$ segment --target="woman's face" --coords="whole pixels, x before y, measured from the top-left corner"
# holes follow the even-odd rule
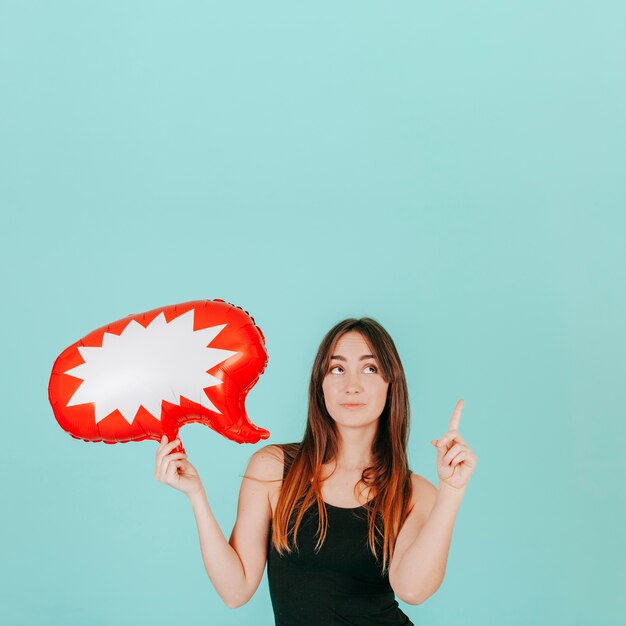
[[[378,361],[362,335],[356,331],[349,331],[340,337],[331,355],[330,363],[322,384],[326,407],[330,415],[339,425],[347,427],[361,427],[376,422],[384,409],[389,385],[383,378]]]

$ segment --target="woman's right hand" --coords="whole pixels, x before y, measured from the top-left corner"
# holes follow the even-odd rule
[[[180,444],[180,440],[176,439],[169,443],[168,442],[167,436],[163,435],[156,454],[155,475],[156,480],[180,490],[188,496],[201,492],[203,486],[199,474],[192,464],[187,459],[187,455],[183,453],[170,453]]]

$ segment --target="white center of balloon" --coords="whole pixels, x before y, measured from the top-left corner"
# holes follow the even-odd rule
[[[208,347],[226,324],[193,331],[194,309],[167,322],[162,312],[146,327],[132,319],[119,336],[112,333],[104,333],[101,347],[77,347],[85,363],[64,372],[83,381],[66,406],[94,403],[96,424],[117,409],[130,425],[133,421],[141,405],[157,419],[161,420],[161,404],[163,400],[179,405],[181,396],[213,411],[221,413],[210,400],[205,389],[223,382],[207,371],[238,352]]]

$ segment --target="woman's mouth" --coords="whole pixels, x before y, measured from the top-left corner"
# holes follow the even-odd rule
[[[341,403],[341,406],[347,408],[352,409],[356,409],[361,407],[365,405],[361,403]]]

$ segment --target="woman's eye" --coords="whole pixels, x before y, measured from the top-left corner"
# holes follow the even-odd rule
[[[366,369],[369,368],[373,369],[375,374],[378,371],[376,367],[377,366],[371,365],[366,366]]]

